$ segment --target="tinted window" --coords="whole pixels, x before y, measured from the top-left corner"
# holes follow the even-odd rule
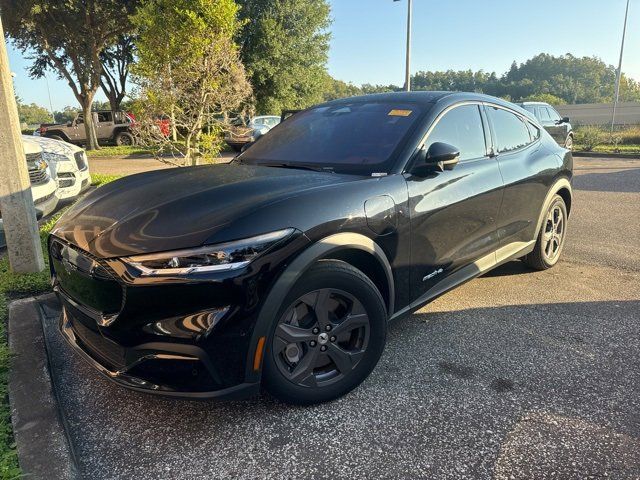
[[[488,108],[490,118],[495,131],[498,153],[511,151],[523,147],[531,142],[528,129],[523,121],[517,116],[505,110],[493,107]]]
[[[530,132],[531,138],[534,141],[540,138],[540,129],[534,125],[528,122],[527,123],[527,127],[528,127]]]
[[[557,121],[561,120],[561,117],[555,109],[551,107],[547,107],[550,119],[553,121]]]
[[[297,113],[279,125],[249,148],[239,159],[242,163],[263,164],[314,165],[330,167],[337,171],[367,174],[375,172],[386,172],[393,161],[392,155],[420,116],[421,112],[415,104],[405,104],[355,101],[317,107]]]
[[[429,135],[425,145],[427,149],[432,143],[439,142],[447,143],[456,147],[460,150],[460,160],[482,157],[486,155],[485,137],[478,105],[464,105],[455,108],[446,113],[439,121]]]
[[[550,118],[548,110],[546,107],[538,107],[539,114],[538,115],[538,119],[543,122],[547,122],[550,121]]]
[[[260,126],[264,125],[264,118],[255,118],[254,120],[253,118],[252,124],[255,126]]]
[[[272,128],[273,127],[279,123],[280,123],[280,118],[278,117],[268,117],[264,119],[264,124]]]

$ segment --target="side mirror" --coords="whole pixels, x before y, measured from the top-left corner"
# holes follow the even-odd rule
[[[446,143],[440,142],[434,142],[426,152],[422,149],[414,167],[412,173],[420,175],[437,170],[441,171],[448,170],[452,170],[459,161],[460,152],[458,148]]]
[[[569,117],[563,117],[562,119],[562,123],[569,123],[570,121]]]
[[[72,122],[70,121],[67,122],[67,127],[71,127],[72,126]]]

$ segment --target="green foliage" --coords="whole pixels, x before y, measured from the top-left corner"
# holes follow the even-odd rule
[[[362,94],[362,90],[353,84],[332,78],[329,74],[325,74],[325,82],[323,87],[322,100],[327,101],[354,96]]]
[[[122,177],[121,175],[115,175],[97,174],[93,173],[95,174],[91,174],[91,185],[98,187],[110,182],[118,179]]]
[[[33,103],[29,104],[25,104],[18,102],[19,121],[28,125],[38,125],[42,123],[48,123],[52,122],[51,113],[45,108]]]
[[[594,126],[584,126],[586,127],[581,127],[575,130],[574,135],[574,142],[582,147],[583,150],[590,151],[605,141],[606,137],[605,132],[600,127]]]
[[[403,88],[393,85],[380,85],[364,84],[360,87],[363,94],[368,94],[385,93],[390,92],[401,91]]]
[[[253,88],[258,114],[280,114],[282,110],[304,108],[322,101],[326,83],[326,66],[330,35],[327,31],[330,24],[330,9],[326,0],[237,0],[241,7],[240,16],[245,24],[239,35],[242,59],[247,68]]]
[[[103,147],[99,150],[86,151],[88,157],[90,158],[113,157],[111,156],[124,157],[131,156],[150,155],[152,151],[146,148],[133,145],[135,146],[107,146]]]
[[[567,103],[565,100],[554,95],[547,93],[541,93],[539,94],[534,94],[527,97],[520,99],[524,102],[528,101],[535,102],[543,102],[547,103],[551,105],[563,105]]]
[[[571,103],[594,103],[609,102],[613,100],[615,77],[615,68],[594,57],[576,57],[570,54],[555,56],[547,54],[539,54],[519,65],[514,62],[507,73],[499,77],[494,73],[466,71],[418,71],[412,78],[412,89],[417,90],[471,91],[502,97],[512,101],[533,100],[545,101],[552,104]],[[640,101],[640,84],[622,74],[620,94],[621,101]]]
[[[55,122],[61,124],[65,124],[74,120],[79,111],[76,107],[67,106],[61,111],[54,111]]]

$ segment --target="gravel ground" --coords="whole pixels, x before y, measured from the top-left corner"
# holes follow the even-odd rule
[[[55,311],[45,321],[54,383],[84,477],[93,479],[122,478],[274,478],[444,478],[544,478],[579,479],[600,477],[640,479],[640,169],[640,161],[585,159],[577,162],[574,205],[563,259],[552,271],[531,273],[520,262],[512,262],[441,297],[416,314],[390,325],[387,348],[376,370],[360,388],[334,403],[307,408],[285,406],[266,396],[242,402],[224,403],[171,400],[130,392],[104,380],[68,349],[55,327]]]

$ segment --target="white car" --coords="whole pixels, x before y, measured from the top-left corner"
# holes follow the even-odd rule
[[[89,187],[91,183],[88,160],[85,151],[81,148],[75,145],[62,141],[44,137],[23,136],[23,142],[25,145],[29,143],[36,144],[43,149],[43,159],[49,164],[53,177],[57,183],[58,189],[58,197],[62,200],[69,200],[74,198]]]
[[[32,195],[36,211],[36,215],[38,219],[51,213],[54,211],[59,201],[57,194],[57,186],[56,182],[53,178],[49,167],[47,163],[43,158],[42,148],[37,143],[29,142],[23,142],[31,186]],[[2,213],[0,211],[0,247],[5,245],[3,227]]]

